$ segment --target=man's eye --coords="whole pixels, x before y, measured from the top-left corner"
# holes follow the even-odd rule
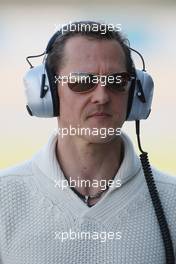
[[[90,83],[91,81],[91,77],[89,75],[85,75],[81,74],[83,75],[72,75],[70,79],[71,82],[80,83]]]

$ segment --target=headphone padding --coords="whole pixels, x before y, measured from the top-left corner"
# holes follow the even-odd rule
[[[50,87],[47,74],[45,69],[45,65],[41,63],[41,65],[31,68],[25,75],[23,79],[25,88],[25,93],[27,100],[27,105],[29,108],[33,116],[42,117],[52,117],[54,116],[53,105]],[[45,74],[45,86],[48,87],[48,90],[43,98],[40,97],[41,91],[42,75]]]
[[[147,72],[136,69],[136,80],[134,92],[133,99],[130,112],[127,119],[129,121],[139,120],[143,119],[147,119],[151,111],[151,107],[153,96],[154,85],[152,77],[147,73]],[[147,102],[142,102],[139,97],[138,95],[139,91],[138,83],[137,80],[139,80],[141,84],[142,89],[145,97],[145,101]]]

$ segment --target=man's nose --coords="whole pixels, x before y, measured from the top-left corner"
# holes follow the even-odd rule
[[[110,101],[110,97],[109,92],[106,87],[107,86],[100,84],[102,83],[98,83],[96,88],[95,89],[92,93],[91,102],[94,103],[101,104],[105,104],[109,102]]]

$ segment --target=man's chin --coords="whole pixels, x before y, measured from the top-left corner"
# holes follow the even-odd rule
[[[117,135],[113,134],[115,135],[106,135],[108,136],[102,135],[98,135],[92,136],[94,135],[89,136],[85,136],[85,134],[83,137],[86,142],[94,144],[103,144],[113,141],[117,138]]]

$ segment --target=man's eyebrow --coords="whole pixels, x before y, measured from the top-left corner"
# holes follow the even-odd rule
[[[116,72],[104,74],[101,74],[93,72],[71,72],[71,74],[83,74],[87,75],[92,74],[90,75],[104,76],[104,75],[108,76],[112,75],[119,74],[119,75],[123,73],[129,73],[126,71],[119,71],[117,72],[116,70]]]

